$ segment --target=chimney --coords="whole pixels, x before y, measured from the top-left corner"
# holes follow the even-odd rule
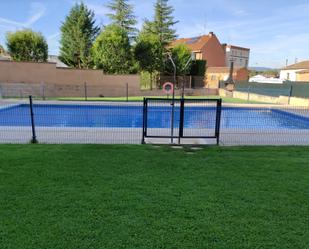
[[[215,33],[211,31],[210,33],[209,31],[209,35],[211,38],[214,34]]]
[[[233,77],[234,67],[234,63],[235,62],[231,61],[229,73],[229,76],[225,83],[225,87],[227,91],[231,91],[230,92],[234,90],[235,84]]]

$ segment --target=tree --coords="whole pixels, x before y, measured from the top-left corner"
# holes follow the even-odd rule
[[[177,37],[176,32],[176,30],[172,28],[179,21],[174,21],[174,19],[173,15],[174,9],[173,7],[168,5],[168,0],[157,0],[156,4],[155,5],[155,14],[154,19],[152,22],[148,21],[146,21],[145,26],[151,33],[159,35],[159,39],[163,47],[167,46],[167,45]]]
[[[137,30],[134,26],[135,26],[137,22],[135,17],[133,13],[133,6],[127,3],[129,1],[125,0],[113,0],[106,6],[114,13],[110,13],[106,15],[111,19],[112,23],[112,24],[116,25],[120,27],[126,31],[130,37],[135,37]]]
[[[171,51],[171,56],[176,67],[176,73],[179,75],[184,75],[188,74],[191,70],[192,62],[192,60],[190,60],[191,56],[191,50],[184,44],[179,44],[172,48]],[[174,68],[171,62],[168,59],[165,69],[166,73],[173,74],[174,72]]]
[[[94,42],[94,45],[92,50],[95,66],[97,68],[103,69],[104,73],[117,74],[121,74],[130,73],[132,69],[133,65],[132,57],[131,48],[128,35],[126,31],[117,25],[112,24],[105,27],[104,29]]]
[[[174,17],[172,15],[174,8],[168,5],[168,0],[157,0],[155,7],[155,13],[153,21],[146,20],[143,27],[145,34],[153,35],[157,36],[162,48],[156,56],[160,61],[160,71],[162,72],[164,68],[164,64],[166,63],[166,53],[168,49],[168,45],[177,37],[175,29],[171,28],[179,21],[174,21]]]
[[[100,30],[95,24],[94,16],[94,12],[88,9],[86,5],[82,3],[78,4],[75,4],[66,18],[61,27],[60,54],[60,60],[69,66],[76,68],[88,68],[92,65],[91,50],[92,45]]]
[[[46,62],[48,57],[48,45],[45,39],[41,33],[35,32],[31,30],[20,30],[22,31],[11,32],[7,33],[6,40],[7,38],[7,47],[10,54],[13,60],[18,61]]]
[[[137,42],[134,48],[134,57],[137,62],[140,70],[149,72],[150,73],[156,71],[160,71],[161,67],[160,62],[161,64],[161,59],[157,55],[162,53],[162,47],[160,42],[157,36],[155,35],[146,35],[141,33],[137,39]]]
[[[191,68],[190,75],[197,76],[205,76],[206,66],[207,65],[206,60],[196,60],[192,62]]]
[[[134,49],[134,57],[138,64],[140,71],[145,71],[149,73],[150,75],[150,87],[152,88],[153,73],[161,70],[161,57],[157,55],[161,55],[163,49],[161,45],[160,41],[157,35],[149,34],[145,33],[142,31],[139,35],[137,39],[137,42]]]

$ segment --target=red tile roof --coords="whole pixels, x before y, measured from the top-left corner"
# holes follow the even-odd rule
[[[309,61],[304,61],[294,64],[291,65],[284,68],[282,69],[285,70],[292,70],[305,69],[309,69]]]
[[[295,73],[297,74],[305,74],[309,73],[309,70],[307,69],[306,70],[302,70]]]
[[[191,38],[183,38],[173,41],[170,45],[170,47],[173,47],[180,44],[184,44],[188,46],[192,51],[198,51],[202,50],[202,49],[214,34],[207,34],[209,35],[205,35]]]

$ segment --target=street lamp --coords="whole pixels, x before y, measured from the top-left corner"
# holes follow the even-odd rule
[[[196,58],[196,56],[194,52],[192,52],[190,57],[185,65],[184,69],[182,70],[184,71],[186,70],[192,60],[193,62]],[[181,96],[183,100],[184,96],[185,85],[183,80],[182,89],[182,94]]]
[[[171,124],[171,144],[173,144],[174,128],[174,123],[175,105],[175,88],[177,72],[177,69],[171,53],[167,53],[169,60],[170,60],[173,67],[173,82],[172,99],[172,103]],[[196,53],[192,52],[190,57],[185,65],[184,69],[182,70],[184,71],[186,70],[190,63],[192,61],[196,59],[195,54]],[[184,97],[184,90],[185,86],[183,81],[182,90],[182,100]]]
[[[171,144],[173,144],[174,128],[174,121],[175,105],[175,91],[176,75],[177,71],[176,66],[172,57],[171,53],[167,53],[168,57],[172,64],[174,71],[173,77],[174,77],[173,83],[172,96],[172,105],[171,122]]]

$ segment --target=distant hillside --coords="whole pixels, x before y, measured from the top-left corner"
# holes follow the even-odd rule
[[[264,67],[249,67],[249,70],[252,70],[260,72],[269,71],[279,71],[279,69]]]

